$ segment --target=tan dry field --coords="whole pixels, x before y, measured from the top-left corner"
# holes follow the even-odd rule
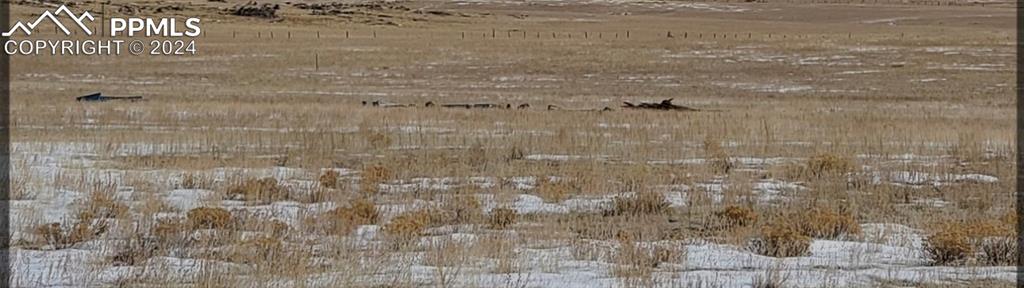
[[[202,17],[203,36],[196,38],[197,56],[48,56],[12,58],[14,284],[21,287],[87,286],[310,287],[619,287],[1012,286],[1016,215],[1013,206],[1014,7],[994,2],[769,1],[765,3],[656,1],[533,1],[471,0],[398,2],[402,9],[366,9],[338,16],[317,16],[282,1],[277,20],[227,15],[221,10],[239,3],[134,2],[138,15]],[[619,108],[621,103],[670,99],[700,112],[640,111]],[[425,102],[531,104],[530,109],[452,109],[422,107]],[[77,103],[73,97],[92,92],[145,96],[142,102]],[[40,5],[15,4],[13,19],[27,19],[41,11]],[[365,107],[361,101],[417,104],[416,108]],[[604,112],[547,110],[548,104],[571,109],[612,107]],[[126,12],[117,0],[105,8],[114,17]],[[73,8],[98,10],[99,3],[83,2]]]

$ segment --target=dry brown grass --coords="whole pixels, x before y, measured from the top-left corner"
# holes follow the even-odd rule
[[[632,216],[655,215],[663,215],[669,213],[671,209],[668,203],[662,194],[654,192],[641,192],[631,196],[621,197],[616,197],[613,202],[613,209],[604,212],[606,216],[614,216],[623,215]]]
[[[129,211],[129,207],[118,200],[114,198],[114,188],[109,186],[104,186],[95,189],[84,202],[78,214],[78,219],[99,219],[120,218],[127,215]]]
[[[212,179],[203,174],[193,173],[183,173],[182,176],[181,182],[179,187],[185,189],[209,189],[213,186]]]
[[[939,223],[932,233],[925,240],[925,252],[935,265],[962,265],[976,263],[987,265],[1010,265],[1016,262],[1016,243],[1012,227],[1000,221],[981,220],[964,222],[951,222]]]
[[[797,212],[790,221],[795,221],[797,224],[797,229],[803,234],[811,237],[823,239],[837,239],[857,236],[862,232],[859,224],[850,212],[840,209],[839,210],[827,207],[814,207],[801,212]]]
[[[803,256],[808,253],[811,242],[811,238],[802,233],[790,223],[778,222],[769,225],[762,229],[761,236],[750,243],[750,249],[756,253],[763,255],[774,257],[790,257]]]
[[[724,223],[726,227],[736,227],[734,226],[745,227],[754,224],[758,218],[758,214],[752,209],[748,207],[738,206],[726,206],[723,210],[715,212],[713,215],[718,218]]]
[[[453,224],[466,224],[475,223],[481,219],[483,213],[480,201],[473,195],[456,195],[448,198],[440,209],[446,214],[446,222]]]
[[[630,16],[610,15],[603,5],[516,5],[532,18],[519,19],[498,12],[487,16],[411,22],[400,28],[337,24],[334,18],[311,17],[292,10],[274,22],[234,18],[187,5],[177,13],[202,13],[206,34],[201,39],[200,57],[19,57],[12,60],[12,136],[16,156],[35,162],[20,167],[57,172],[17,178],[20,198],[49,202],[55,191],[93,191],[92,180],[118,182],[119,186],[82,207],[91,212],[31,234],[40,223],[38,215],[25,224],[26,236],[67,247],[93,249],[91,238],[130,244],[121,247],[117,263],[146,265],[153,244],[131,240],[130,222],[158,240],[159,255],[218,262],[201,266],[194,287],[252,286],[281,280],[306,281],[311,275],[332,275],[325,285],[407,287],[452,283],[447,274],[421,284],[422,275],[411,275],[409,252],[382,248],[377,240],[408,243],[427,232],[476,234],[479,238],[501,238],[473,244],[473,252],[449,254],[463,245],[426,247],[430,264],[493,263],[494,270],[522,276],[540,270],[546,275],[566,275],[563,259],[537,259],[533,252],[571,245],[579,257],[626,268],[618,276],[649,279],[648,286],[678,286],[680,279],[658,280],[654,272],[682,261],[653,250],[647,244],[658,241],[693,240],[692,244],[743,245],[750,236],[760,236],[762,255],[793,256],[804,252],[811,237],[857,241],[858,223],[896,223],[930,232],[934,247],[962,238],[941,230],[963,230],[972,253],[964,258],[965,265],[1009,264],[1010,241],[970,229],[928,227],[934,221],[1013,211],[1013,26],[997,23],[1013,12],[990,7],[915,7],[914,12],[869,5],[726,4],[753,9],[751,13],[706,12],[691,8],[670,11],[629,4]],[[220,194],[268,207],[232,208],[232,225],[216,231],[192,231],[190,220],[153,219],[182,211],[138,202],[178,204],[165,195],[172,187],[216,190]],[[482,214],[482,207],[502,207],[523,194],[540,195],[548,208],[616,197],[607,212],[603,208],[519,214],[509,225]],[[619,102],[675,98],[676,103],[706,109],[700,112],[634,111],[620,109],[599,113],[544,110],[547,103],[569,108],[615,107]],[[458,102],[532,103],[526,110],[361,107],[359,100],[378,100],[395,103]],[[144,95],[148,101],[138,103],[77,103],[64,100],[93,90],[113,95]],[[184,279],[160,279],[160,272],[121,282],[123,286],[179,286]],[[348,191],[347,179],[331,179],[323,166],[360,170],[357,191]],[[512,11],[500,4],[466,5],[411,2],[439,6],[438,10]],[[350,234],[359,225],[383,224],[382,239],[353,239]],[[941,183],[889,183],[905,172],[926,172]],[[558,176],[530,191],[501,179]],[[221,170],[241,170],[238,175],[273,175],[287,184],[257,179],[211,177]],[[278,207],[309,220],[296,227],[276,224]],[[755,191],[771,180],[807,188]],[[982,174],[998,178],[996,184],[959,178],[955,175]],[[529,38],[502,38],[501,28],[529,31]],[[682,208],[669,208],[663,195],[686,198]],[[443,177],[453,183],[419,186],[417,180]],[[614,244],[621,233],[634,238],[617,254]],[[426,205],[388,221],[384,213]],[[323,201],[337,201],[339,209],[323,213]],[[89,269],[106,272],[110,263],[98,260]],[[199,199],[200,206],[219,207],[218,199]],[[36,17],[15,3],[17,17]],[[895,25],[864,23],[881,18],[893,19]],[[381,193],[381,184],[409,187]],[[498,28],[498,38],[480,37]],[[841,205],[844,209],[807,204]]]
[[[402,213],[383,226],[383,231],[389,235],[394,243],[400,247],[408,244],[413,240],[418,238],[428,226],[432,217],[432,213],[427,210],[418,210]]]
[[[855,164],[848,158],[833,154],[819,154],[809,158],[806,164],[807,174],[813,177],[820,177],[841,175],[853,171]]]
[[[490,216],[488,222],[489,227],[493,229],[505,229],[515,224],[519,214],[515,210],[507,208],[496,208],[491,211]]]
[[[535,192],[537,196],[542,198],[545,202],[554,203],[560,202],[567,199],[572,195],[579,193],[579,190],[574,186],[572,182],[565,179],[553,180],[546,176],[537,176],[537,183]]]
[[[248,201],[263,204],[289,199],[290,196],[287,188],[280,185],[276,179],[270,177],[259,179],[251,178],[232,185],[227,188],[226,194],[229,199]]]
[[[272,237],[260,237],[245,241],[234,248],[231,257],[232,262],[241,263],[255,263],[259,262],[268,263],[273,263],[283,252],[283,245],[280,239]]]
[[[338,188],[338,179],[340,175],[336,170],[327,170],[321,174],[318,180],[319,186],[325,188],[334,189]]]
[[[617,236],[618,248],[614,257],[615,262],[617,266],[612,272],[616,277],[649,279],[654,271],[665,263],[676,264],[681,264],[685,259],[686,253],[685,246],[674,242],[637,243],[634,237],[627,233],[619,233]]]
[[[360,186],[361,192],[365,195],[373,195],[379,193],[379,185],[393,178],[392,172],[389,168],[379,164],[372,165],[366,166],[361,173],[362,177],[360,181]]]
[[[735,165],[729,157],[726,151],[721,145],[721,140],[719,139],[709,137],[703,141],[704,152],[707,157],[707,164],[710,169],[711,173],[720,175],[721,174],[727,174],[732,170]]]
[[[222,208],[212,207],[200,207],[188,211],[187,216],[192,229],[221,229],[228,228],[232,223],[232,214],[227,210]]]
[[[380,214],[372,200],[367,198],[358,198],[350,203],[348,206],[337,208],[327,213],[325,222],[329,223],[328,234],[346,235],[350,233],[360,225],[364,225],[377,224]]]
[[[35,236],[40,240],[36,244],[40,247],[51,247],[54,249],[64,249],[69,248],[76,244],[96,238],[106,232],[108,228],[106,222],[100,219],[84,218],[66,225],[59,223],[49,223],[38,226],[34,231]]]

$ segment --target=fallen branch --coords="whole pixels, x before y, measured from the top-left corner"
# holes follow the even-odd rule
[[[416,105],[414,104],[405,104],[389,103],[385,103],[379,100],[378,100],[367,103],[369,102],[365,101],[362,101],[362,105],[365,106],[370,105],[374,107],[389,108],[399,108],[412,107],[416,107]]]
[[[439,106],[445,108],[454,108],[475,109],[489,109],[498,108],[511,109],[513,105],[509,104],[505,104],[483,103],[458,103],[436,104],[430,101],[425,104],[425,107],[430,107]],[[522,105],[519,105],[520,109],[524,109]]]
[[[99,102],[117,100],[126,101],[130,101],[132,102],[141,100],[144,98],[141,96],[110,96],[102,95],[100,91],[92,94],[76,97],[76,101],[83,102]]]
[[[632,109],[642,109],[665,110],[692,111],[700,111],[699,109],[678,105],[673,104],[672,102],[675,98],[670,98],[657,103],[653,102],[641,102],[636,104],[629,102],[624,102],[623,108]]]
[[[548,105],[547,110],[551,111],[555,111],[555,110],[559,111],[580,112],[596,112],[613,111],[610,107],[596,108],[563,108],[559,106],[555,105]]]

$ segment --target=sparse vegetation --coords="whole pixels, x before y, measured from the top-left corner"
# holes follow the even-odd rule
[[[842,175],[853,170],[854,166],[853,162],[850,159],[833,154],[819,154],[812,157],[807,161],[808,174],[814,177],[820,177],[834,175]]]
[[[338,179],[340,175],[336,170],[325,170],[320,176],[318,180],[320,187],[332,189],[338,188]]]
[[[364,168],[361,174],[362,176],[360,184],[361,191],[365,195],[372,195],[379,192],[379,185],[391,179],[392,175],[391,170],[384,166],[380,165],[371,165]]]
[[[758,217],[757,213],[752,209],[748,207],[738,206],[727,206],[722,210],[714,213],[714,216],[718,218],[725,223],[726,227],[735,227],[733,226],[745,227],[751,225],[757,221]]]
[[[213,207],[201,207],[190,210],[187,215],[190,223],[193,229],[222,229],[226,228],[231,224],[232,216],[230,212],[225,209]]]
[[[422,234],[427,227],[432,217],[431,212],[424,210],[417,210],[404,213],[397,216],[384,226],[384,230],[399,246],[404,245],[422,235]]]
[[[195,38],[198,55],[90,57],[11,57],[11,257],[16,267],[11,287],[245,287],[265,285],[331,287],[514,287],[557,286],[694,287],[749,285],[758,287],[862,285],[893,286],[1008,286],[1014,276],[1006,270],[1016,259],[1014,96],[1014,6],[1003,2],[869,3],[631,1],[358,1],[354,3],[282,3],[272,19],[221,14],[235,2],[149,3],[104,1],[106,17],[202,17],[203,35]],[[32,20],[51,7],[33,1],[12,3],[11,22]],[[145,101],[75,102],[74,96],[93,92],[145,96]],[[665,99],[700,111],[633,109],[621,106],[657,105]],[[13,39],[44,40],[62,31],[39,30]],[[103,8],[88,2],[68,6],[75,12]],[[864,267],[884,267],[886,273],[864,273]]]
[[[791,224],[782,222],[783,223],[774,223],[764,228],[759,239],[755,239],[749,244],[751,250],[758,254],[775,257],[792,257],[803,256],[808,253],[811,242],[811,238],[805,235],[795,228]]]
[[[669,203],[665,200],[664,195],[654,192],[641,192],[632,196],[622,197],[617,197],[613,202],[613,208],[605,213],[607,216],[624,215],[637,216],[666,214],[670,210]]]
[[[554,203],[560,202],[567,199],[571,194],[578,194],[579,191],[573,186],[571,182],[563,179],[559,180],[552,180],[545,176],[539,176],[537,182],[537,187],[535,193],[547,202]]]
[[[497,208],[493,210],[492,209],[488,223],[492,229],[503,229],[507,228],[515,223],[518,217],[518,214],[515,210],[507,208]]]
[[[379,217],[379,212],[375,204],[369,198],[360,198],[351,202],[348,206],[336,208],[327,214],[327,221],[330,225],[329,233],[344,235],[348,234],[360,225],[377,224]]]
[[[226,194],[229,199],[251,201],[258,203],[269,203],[289,199],[289,192],[287,188],[279,185],[278,181],[273,178],[263,178],[259,179],[251,178],[228,187]]]
[[[802,234],[821,239],[838,239],[858,235],[862,232],[860,226],[850,213],[846,211],[839,211],[825,207],[814,207],[798,213],[794,217],[797,222],[797,228]]]
[[[925,252],[935,265],[963,265],[973,262],[980,262],[989,265],[1011,265],[1016,262],[1016,242],[1012,235],[1013,228],[1006,228],[1004,222],[979,220],[967,222],[947,222],[938,224],[937,228],[925,240]]]

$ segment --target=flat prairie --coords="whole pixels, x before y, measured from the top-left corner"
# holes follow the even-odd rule
[[[15,287],[732,287],[1011,287],[1016,279],[1016,222],[1014,189],[1015,3],[978,1],[766,1],[522,0],[269,2],[274,18],[234,15],[243,1],[114,1],[64,3],[106,17],[201,17],[195,55],[11,56],[11,218],[13,281]],[[55,4],[31,1],[12,4],[12,19],[30,19]],[[77,102],[74,97],[91,93],[144,97],[144,101]],[[695,111],[626,108],[624,104],[667,100]],[[65,35],[43,29],[28,39],[59,39]]]

